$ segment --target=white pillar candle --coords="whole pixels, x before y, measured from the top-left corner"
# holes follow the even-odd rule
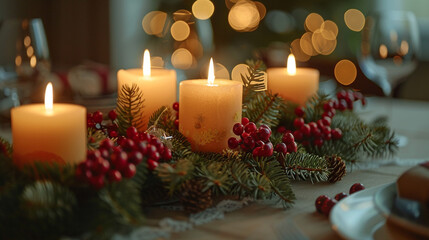
[[[294,56],[291,54],[289,54],[287,68],[271,68],[267,69],[268,81],[268,89],[273,93],[278,93],[283,99],[291,101],[303,106],[311,97],[317,93],[319,84],[319,72],[317,69],[307,68],[296,68],[295,60]]]
[[[176,72],[173,70],[158,68],[151,69],[149,52],[146,49],[144,56],[143,65],[143,69],[136,69],[118,70],[118,95],[121,94],[121,90],[122,86],[127,85],[130,87],[134,84],[136,84],[142,92],[144,101],[141,107],[143,108],[143,114],[140,116],[135,116],[141,119],[143,123],[143,127],[137,130],[142,131],[146,130],[150,116],[158,109],[163,106],[171,106],[176,100]]]
[[[30,104],[11,109],[11,114],[13,145],[13,160],[16,165],[21,166],[38,161],[75,164],[86,160],[86,110],[83,106],[68,104],[53,104],[52,84],[49,82],[45,95],[45,104]]]
[[[241,121],[242,105],[242,83],[224,79],[214,80],[213,63],[211,59],[208,80],[204,79],[188,80],[180,82],[180,96],[179,127],[180,132],[190,141],[193,151],[212,152],[220,152],[228,147],[227,142],[229,138],[234,136],[232,129],[234,124]]]

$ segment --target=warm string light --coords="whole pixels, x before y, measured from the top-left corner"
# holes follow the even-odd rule
[[[144,51],[143,64],[143,76],[146,77],[150,77],[151,75],[151,69],[150,54],[148,50],[147,49]]]
[[[47,112],[52,112],[53,108],[53,87],[51,82],[50,81],[47,85],[45,92],[45,108]]]
[[[287,61],[287,71],[289,75],[295,75],[296,73],[296,65],[295,58],[293,54],[289,54]]]
[[[214,67],[213,60],[211,57],[210,61],[208,75],[208,85],[214,85],[215,76],[214,73]]]

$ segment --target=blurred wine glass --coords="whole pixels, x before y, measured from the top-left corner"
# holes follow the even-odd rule
[[[8,19],[0,22],[0,112],[8,114],[10,108],[24,103],[28,103],[35,85],[42,75],[49,74],[50,70],[49,52],[43,24],[41,19]]]
[[[419,32],[416,18],[412,12],[402,11],[384,11],[371,14],[367,17],[365,28],[362,33],[362,42],[360,51],[358,55],[359,64],[362,70],[368,78],[380,86],[383,92],[387,96],[392,96],[393,90],[397,87],[401,80],[415,70],[418,62],[418,56],[420,41],[419,36]]]

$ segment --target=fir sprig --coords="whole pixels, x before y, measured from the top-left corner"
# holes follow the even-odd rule
[[[136,127],[138,129],[142,129],[144,124],[142,119],[143,115],[143,108],[144,110],[143,104],[144,102],[143,93],[135,83],[131,87],[126,84],[122,86],[118,95],[116,111],[118,115],[117,120],[119,130],[120,134],[125,135],[128,128],[132,126]]]

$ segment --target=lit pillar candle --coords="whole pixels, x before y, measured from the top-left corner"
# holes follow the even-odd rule
[[[234,136],[232,128],[235,123],[241,121],[242,103],[242,83],[229,80],[215,80],[213,62],[211,58],[208,79],[188,80],[180,82],[180,95],[179,130],[190,142],[194,151],[211,152],[220,152],[227,147],[227,142],[230,137]]]
[[[135,116],[141,119],[143,123],[143,127],[137,130],[142,131],[146,130],[150,116],[158,109],[163,106],[171,106],[176,100],[176,72],[173,70],[158,68],[151,69],[150,60],[150,56],[148,50],[144,50],[143,69],[136,69],[118,70],[118,95],[120,94],[122,86],[127,85],[130,87],[135,83],[143,94],[144,101],[141,107],[143,107],[143,114],[140,116]]]
[[[86,156],[86,110],[83,106],[68,104],[53,104],[53,98],[52,85],[50,82],[46,88],[45,97],[45,104],[30,104],[11,109],[11,119],[13,143],[13,160],[16,165],[21,166],[35,162],[33,161],[56,162],[62,164],[74,164],[85,160]]]
[[[287,64],[287,68],[270,68],[267,70],[268,80],[268,89],[273,93],[278,93],[283,99],[291,101],[296,103],[300,105],[305,105],[306,101],[310,98],[317,93],[319,84],[319,72],[317,69],[307,68],[296,68],[295,58],[291,53],[288,58]]]

